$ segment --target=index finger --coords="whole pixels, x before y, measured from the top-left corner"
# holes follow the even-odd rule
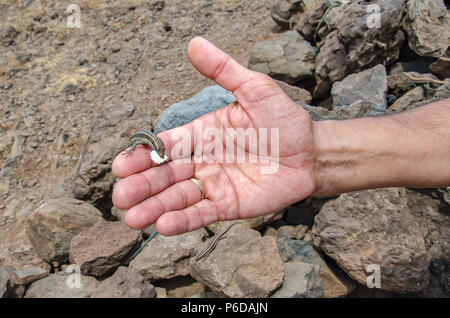
[[[130,156],[126,150],[117,155],[112,164],[112,171],[115,176],[119,178],[125,178],[129,176],[146,170],[156,165],[151,159],[148,148],[144,147],[138,146]],[[183,140],[179,138],[190,138],[190,146],[191,152],[189,155],[189,159],[192,152],[193,146],[193,124],[192,122],[185,125],[162,132],[158,136],[163,142],[165,146],[165,154],[168,158],[168,161],[172,160],[172,151],[175,145]]]

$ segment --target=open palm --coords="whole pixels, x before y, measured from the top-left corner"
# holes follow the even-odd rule
[[[142,229],[156,222],[157,231],[164,235],[173,235],[197,229],[220,220],[231,220],[258,216],[277,211],[310,195],[315,190],[314,161],[314,146],[313,123],[306,111],[293,102],[276,84],[271,78],[263,74],[251,71],[245,68],[205,39],[197,37],[189,43],[188,55],[193,65],[204,75],[234,94],[236,102],[199,118],[203,131],[214,127],[225,137],[227,128],[254,128],[279,129],[279,156],[277,160],[278,169],[272,173],[262,173],[262,168],[268,167],[258,159],[257,163],[249,163],[196,162],[183,163],[171,159],[171,151],[179,140],[180,131],[194,136],[194,124],[190,123],[184,126],[163,132],[158,135],[164,142],[170,162],[157,166],[152,164],[148,151],[143,147],[136,148],[133,156],[117,156],[113,164],[113,172],[116,176],[124,179],[118,182],[114,188],[113,199],[116,206],[127,211],[126,222],[131,228]],[[201,193],[197,185],[189,179],[194,178],[200,181],[205,191],[205,198],[201,201]],[[245,149],[247,158],[253,148],[248,145]],[[223,154],[227,151],[225,142],[220,142]]]

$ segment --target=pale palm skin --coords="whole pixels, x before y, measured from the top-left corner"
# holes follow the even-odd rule
[[[118,208],[127,210],[126,221],[131,228],[142,229],[156,222],[157,231],[164,235],[174,235],[197,229],[220,220],[233,220],[253,217],[277,211],[312,194],[316,188],[315,166],[314,125],[308,113],[290,99],[270,77],[244,68],[223,52],[204,39],[195,37],[190,43],[188,53],[192,64],[204,75],[228,90],[232,91],[238,102],[229,105],[199,118],[202,122],[203,129],[214,126],[223,132],[225,128],[279,128],[279,167],[277,172],[272,174],[262,174],[260,163],[177,163],[172,161],[160,166],[153,166],[147,150],[143,146],[136,149],[133,156],[117,156],[113,164],[113,173],[120,178],[125,178],[116,184],[113,195],[113,201]],[[193,123],[158,134],[166,146],[166,154],[170,155],[170,151],[176,141],[174,135],[181,129],[193,132]],[[193,177],[198,178],[205,190],[205,199],[201,200],[200,189],[189,179]]]

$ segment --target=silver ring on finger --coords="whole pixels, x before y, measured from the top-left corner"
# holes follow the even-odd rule
[[[199,180],[198,180],[194,178],[190,178],[190,179],[199,189],[201,193],[201,199],[202,201],[205,197],[205,194],[204,189]]]

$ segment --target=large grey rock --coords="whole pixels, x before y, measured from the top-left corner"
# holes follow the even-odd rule
[[[138,248],[142,239],[140,231],[130,229],[127,225],[119,221],[114,222],[102,221],[89,228],[84,230],[72,239],[70,246],[70,260],[72,264],[77,264],[80,268],[82,274],[94,276],[103,276],[113,272],[122,264],[128,261],[128,257]]]
[[[309,264],[319,266],[320,271],[321,284],[323,287],[323,297],[328,298],[344,297],[345,296],[352,292],[356,285],[344,272],[329,262],[313,248],[308,241],[284,239],[280,238],[277,241],[277,246],[280,255],[284,263],[295,261]]]
[[[95,292],[99,282],[93,277],[76,274],[64,275],[66,274],[51,274],[50,276],[33,282],[26,291],[25,298],[88,298]]]
[[[70,198],[58,198],[49,201],[40,207],[32,214],[28,217],[27,222],[26,234],[32,244],[35,251],[41,258],[48,262],[56,262],[63,263],[67,261],[69,257],[69,252],[70,242],[73,237],[78,234],[84,229],[92,226],[102,220],[102,213],[88,203],[78,200]]]
[[[156,297],[156,291],[153,285],[147,282],[142,275],[129,268],[120,266],[113,275],[100,283],[94,294],[91,295],[91,298],[152,298]]]
[[[421,292],[425,295],[448,295],[450,254],[450,223],[448,204],[444,209],[440,202],[427,195],[400,188],[388,188],[363,191],[345,194],[336,199],[326,202],[320,212],[316,217],[313,229],[313,244],[335,260],[340,267],[355,280],[365,285],[368,275],[366,271],[370,265],[380,265],[381,289],[402,293],[412,293]]]
[[[377,65],[377,66],[359,73],[349,75],[341,81],[334,83],[331,92],[333,99],[333,106],[342,106],[351,104],[358,101],[367,102],[371,103],[373,108],[382,110],[386,109],[387,105],[386,97],[387,93],[387,79],[386,70],[383,65]]]
[[[254,230],[250,229],[244,225],[239,224],[232,227],[219,242],[210,254],[198,260],[192,257],[190,261],[191,270],[190,271],[192,277],[208,286],[216,295],[226,297],[267,297],[278,287],[282,284],[284,273],[283,265],[277,250],[275,239],[271,236],[261,237],[260,233]],[[196,255],[206,247],[209,240],[198,246]]]
[[[321,39],[319,52],[316,59],[316,77],[317,85],[313,97],[324,97],[328,94],[327,87],[329,88],[333,82],[340,80],[349,74],[361,71],[379,64],[389,65],[398,59],[405,37],[400,27],[405,0],[381,0],[368,2],[357,0],[347,4],[342,4],[330,11],[320,29],[319,34]],[[368,5],[378,5],[380,9],[380,27],[368,27],[369,10]],[[321,16],[308,22],[313,24],[313,29]]]
[[[157,235],[130,263],[129,267],[134,270],[142,274],[148,281],[153,281],[172,278],[178,276],[185,276],[189,274],[189,258],[193,255],[194,249],[197,246],[206,238],[206,231],[202,229],[174,236],[168,237]]]
[[[406,14],[403,22],[403,26],[408,35],[408,42],[409,46],[413,51],[422,56],[429,56],[437,58],[443,55],[447,50],[449,43],[447,35],[449,25],[447,17],[447,10],[443,0],[409,0],[406,5]]]
[[[108,107],[99,112],[93,123],[89,137],[86,143],[77,167],[72,191],[76,198],[92,203],[107,215],[112,205],[111,196],[115,178],[111,171],[111,166],[114,158],[123,150],[127,147],[130,136],[138,129],[144,129],[151,130],[152,126],[152,119],[150,115],[143,113],[139,110],[130,102],[120,104]]]
[[[273,40],[260,42],[256,43],[252,49],[250,59],[248,65],[249,69],[264,73],[276,79],[292,84],[302,81],[312,79],[315,67],[315,62],[316,52],[309,42],[305,40],[295,31],[288,31],[283,33],[277,38]]]
[[[219,86],[215,85],[215,86],[206,87],[200,92],[192,98],[174,104],[170,106],[161,114],[155,127],[155,132],[157,133],[184,125],[205,114],[216,110],[231,103],[236,100],[233,94]]]
[[[313,265],[296,261],[291,261],[284,264],[284,270],[285,274],[282,287],[271,296],[273,298],[319,298],[323,297],[323,289],[320,277],[320,266],[316,265]]]

